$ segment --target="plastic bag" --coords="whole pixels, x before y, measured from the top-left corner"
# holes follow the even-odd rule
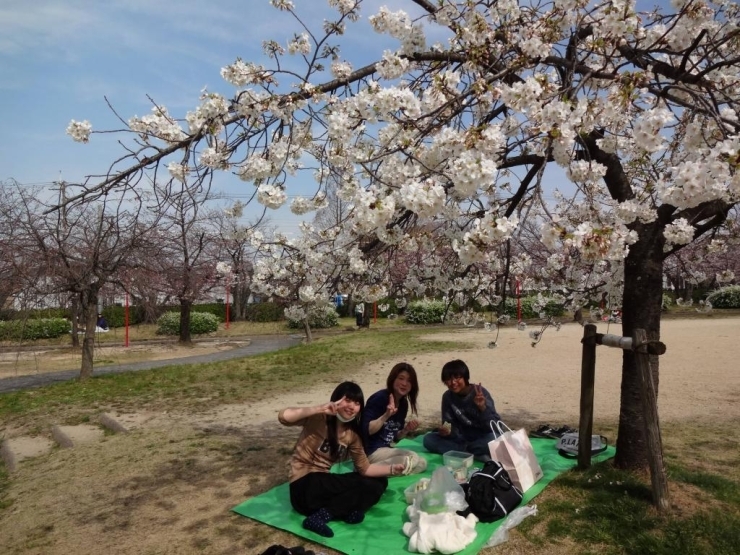
[[[514,510],[505,518],[500,526],[494,533],[484,547],[494,547],[509,540],[509,530],[515,527],[519,524],[526,518],[537,514],[537,509],[536,505],[528,505],[519,507]]]
[[[451,472],[446,467],[439,467],[433,473],[429,484],[426,489],[418,494],[417,499],[419,509],[424,512],[433,514],[442,512],[462,510],[466,508],[467,504],[462,487],[456,482]]]

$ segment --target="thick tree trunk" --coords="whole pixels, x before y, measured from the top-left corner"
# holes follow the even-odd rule
[[[190,329],[191,311],[192,302],[187,299],[180,299],[180,307],[181,311],[180,318],[179,341],[180,344],[191,345],[192,341]]]
[[[631,248],[625,262],[625,267],[622,324],[623,336],[632,337],[635,328],[646,329],[648,340],[658,340],[660,336],[660,325],[662,294],[663,248],[664,242],[659,224],[655,223],[637,230],[640,238]],[[623,358],[619,424],[615,465],[620,468],[629,469],[647,469],[648,465],[643,416],[640,393],[640,382],[636,367],[634,354],[626,349],[623,353]],[[657,396],[659,381],[658,356],[650,356],[650,367]]]

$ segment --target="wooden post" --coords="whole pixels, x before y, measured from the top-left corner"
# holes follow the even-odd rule
[[[581,469],[589,468],[591,461],[591,438],[593,427],[593,413],[595,378],[596,346],[596,326],[588,323],[584,328],[582,355],[580,413],[579,433],[578,466]]]
[[[645,426],[645,433],[653,494],[653,502],[660,511],[668,508],[668,496],[667,479],[663,459],[662,443],[660,431],[655,388],[650,370],[647,337],[645,330],[635,328],[632,340],[636,366],[640,382],[640,392],[643,409],[643,414]]]

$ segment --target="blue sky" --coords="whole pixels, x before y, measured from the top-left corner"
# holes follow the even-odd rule
[[[123,128],[105,102],[106,97],[123,119],[149,114],[151,107],[147,95],[168,108],[169,112],[179,118],[198,105],[202,88],[231,96],[235,89],[221,78],[219,70],[239,57],[247,61],[262,61],[262,40],[273,39],[285,45],[297,29],[294,19],[272,8],[266,0],[47,0],[3,0],[0,4],[0,18],[3,30],[0,39],[0,110],[3,122],[0,126],[0,180],[12,178],[23,184],[49,184],[60,179],[73,183],[82,181],[86,175],[103,172],[122,152],[113,135],[93,135],[89,144],[74,143],[64,132],[70,120],[89,120],[95,130]],[[365,24],[343,40],[343,55],[357,66],[367,61],[382,39]],[[297,7],[311,28],[333,13],[325,0],[294,0]],[[214,185],[228,194],[251,194],[253,187],[223,174]],[[296,221],[287,209],[270,212],[274,225],[295,228]],[[410,2],[372,0],[363,10],[364,17],[376,12],[379,5],[410,6]]]
[[[12,178],[23,184],[49,184],[60,179],[73,183],[83,181],[86,175],[104,173],[112,161],[124,153],[113,135],[93,135],[89,144],[76,143],[64,132],[70,120],[89,120],[95,130],[122,129],[122,125],[105,102],[106,97],[124,120],[150,113],[152,107],[147,94],[178,118],[197,106],[202,88],[231,97],[235,89],[221,78],[219,70],[239,57],[247,61],[264,62],[261,41],[272,38],[285,46],[298,28],[292,17],[271,7],[268,0],[25,0],[1,0],[0,5],[0,76],[0,146],[0,180]],[[396,49],[397,43],[372,31],[366,19],[384,5],[393,10],[403,9],[415,15],[419,10],[410,0],[365,0],[362,10],[363,22],[348,26],[350,32],[341,38],[342,56],[358,67],[377,58],[385,48]],[[336,13],[325,0],[293,0],[299,12],[311,29],[319,29],[322,21]],[[221,171],[213,187],[230,195],[251,195],[255,188]],[[286,208],[269,212],[274,225],[294,234],[298,219]],[[441,35],[428,37],[431,43],[445,38]],[[290,183],[288,194],[294,194]]]

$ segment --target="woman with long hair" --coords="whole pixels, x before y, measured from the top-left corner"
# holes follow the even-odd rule
[[[343,382],[336,387],[328,403],[313,407],[287,408],[280,411],[278,419],[285,426],[303,426],[290,461],[289,486],[291,504],[296,511],[306,516],[303,522],[304,528],[326,537],[331,537],[335,534],[328,525],[331,520],[338,519],[354,525],[362,522],[366,511],[378,502],[387,487],[387,476],[401,475],[404,469],[403,464],[371,464],[365,454],[359,420],[364,407],[364,396],[360,387],[354,382]],[[351,458],[356,471],[344,474],[329,474],[332,464]]]
[[[417,407],[416,403],[419,390],[417,375],[412,365],[404,362],[395,365],[388,375],[385,388],[375,393],[368,399],[366,407],[362,414],[362,429],[364,436],[366,452],[371,463],[404,464],[404,474],[424,472],[427,465],[426,460],[413,451],[394,447],[395,443],[418,428],[419,424],[415,418],[405,422],[410,409],[413,414],[417,415]]]

